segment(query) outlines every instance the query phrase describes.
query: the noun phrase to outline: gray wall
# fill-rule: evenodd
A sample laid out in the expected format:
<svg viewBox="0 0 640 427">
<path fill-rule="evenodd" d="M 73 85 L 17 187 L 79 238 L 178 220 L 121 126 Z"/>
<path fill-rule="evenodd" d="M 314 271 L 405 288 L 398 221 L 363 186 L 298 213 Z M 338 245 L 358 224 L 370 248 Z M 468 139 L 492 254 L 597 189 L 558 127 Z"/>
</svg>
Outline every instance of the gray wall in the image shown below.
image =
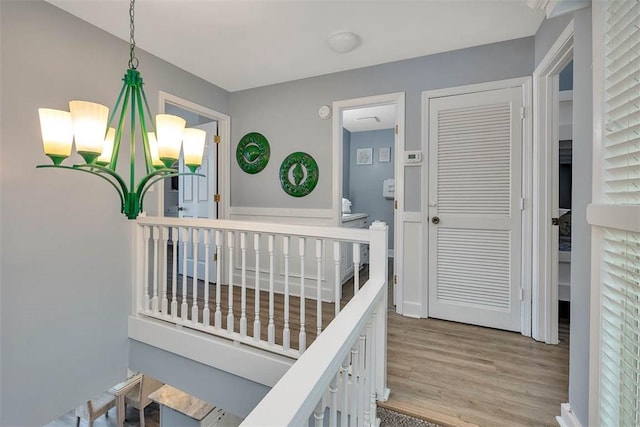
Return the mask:
<svg viewBox="0 0 640 427">
<path fill-rule="evenodd" d="M 349 177 L 350 173 L 350 167 L 351 157 L 350 150 L 351 136 L 351 132 L 344 128 L 343 129 L 343 177 Z M 343 187 L 342 191 L 343 197 L 349 199 L 350 197 L 349 180 L 343 178 Z"/>
<path fill-rule="evenodd" d="M 539 64 L 565 28 L 572 18 L 572 14 L 567 14 L 555 18 L 544 20 L 535 34 L 535 66 L 539 65 Z"/>
<path fill-rule="evenodd" d="M 131 339 L 129 348 L 130 358 L 130 369 L 144 372 L 160 380 L 234 414 L 243 418 L 247 416 L 269 391 L 270 387 L 260 384 L 232 374 L 194 361 L 140 342 Z"/>
<path fill-rule="evenodd" d="M 42 1 L 1 1 L 0 28 L 2 73 L 0 79 L 2 90 L 0 108 L 0 192 L 1 196 L 0 217 L 0 345 L 2 349 L 0 365 L 0 426 L 40 426 L 61 415 L 125 377 L 128 364 L 127 318 L 130 307 L 132 268 L 131 232 L 133 224 L 120 214 L 116 195 L 111 187 L 90 175 L 51 169 L 34 169 L 37 164 L 50 162 L 42 152 L 37 109 L 43 107 L 67 109 L 69 99 L 85 99 L 111 106 L 116 99 L 128 59 L 128 44 Z M 227 92 L 159 59 L 139 51 L 140 70 L 145 79 L 145 89 L 152 109 L 156 110 L 159 89 L 223 112 L 228 112 L 229 96 Z M 129 159 L 122 158 L 124 170 Z M 155 201 L 151 196 L 148 206 L 153 206 Z"/>
<path fill-rule="evenodd" d="M 235 161 L 231 161 L 231 207 L 268 207 L 332 209 L 332 122 L 318 118 L 317 110 L 319 106 L 338 100 L 396 92 L 406 92 L 406 149 L 421 149 L 421 91 L 531 75 L 533 70 L 534 38 L 530 37 L 369 67 L 237 92 L 231 93 L 232 139 L 231 153 L 235 152 L 239 139 L 248 132 L 255 131 L 263 133 L 271 142 L 271 161 L 260 174 L 250 175 L 242 172 Z M 298 198 L 290 197 L 280 189 L 278 174 L 280 163 L 291 151 L 306 151 L 314 157 L 320 169 L 319 181 L 315 190 L 306 197 Z M 406 192 L 412 196 L 406 198 L 405 208 L 410 211 L 420 211 L 422 206 L 420 196 L 420 168 L 416 167 L 406 174 Z"/>
<path fill-rule="evenodd" d="M 586 209 L 592 198 L 591 182 L 592 178 L 592 140 L 593 124 L 592 91 L 592 31 L 591 8 L 575 12 L 573 104 L 573 147 L 572 234 L 571 288 L 569 400 L 574 412 L 583 425 L 588 425 L 589 399 L 589 357 L 590 309 L 591 229 L 586 220 Z M 588 183 L 583 186 L 578 183 Z"/>
<path fill-rule="evenodd" d="M 376 220 L 383 221 L 389 226 L 389 249 L 393 249 L 394 235 L 394 218 L 393 199 L 385 199 L 382 194 L 383 179 L 394 178 L 394 147 L 395 133 L 393 128 L 381 130 L 358 132 L 352 132 L 350 140 L 350 154 L 349 193 L 351 197 L 353 213 L 366 213 L 370 216 L 367 220 L 371 223 Z M 373 148 L 373 165 L 357 165 L 357 148 Z M 383 147 L 391 147 L 391 153 L 390 163 L 378 163 L 378 157 L 379 149 Z"/>
<path fill-rule="evenodd" d="M 591 60 L 592 56 L 591 9 L 589 8 L 575 13 L 547 20 L 542 24 L 535 36 L 536 65 L 538 64 L 573 17 L 574 21 L 573 98 L 573 145 L 572 234 L 571 293 L 569 398 L 569 402 L 575 414 L 584 426 L 588 425 L 589 361 L 590 263 L 591 232 L 586 220 L 586 207 L 591 200 L 592 162 L 592 83 Z M 589 183 L 582 186 L 578 183 Z"/>
</svg>

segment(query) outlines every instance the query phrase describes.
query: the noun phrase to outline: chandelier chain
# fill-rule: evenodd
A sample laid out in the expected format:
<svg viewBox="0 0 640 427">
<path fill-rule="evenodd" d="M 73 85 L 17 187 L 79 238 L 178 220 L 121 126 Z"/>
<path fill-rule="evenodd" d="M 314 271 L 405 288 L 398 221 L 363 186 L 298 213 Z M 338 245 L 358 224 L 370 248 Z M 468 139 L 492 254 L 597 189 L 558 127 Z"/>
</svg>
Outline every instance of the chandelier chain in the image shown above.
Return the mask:
<svg viewBox="0 0 640 427">
<path fill-rule="evenodd" d="M 130 3 L 129 13 L 130 19 L 130 56 L 128 64 L 129 68 L 137 69 L 139 62 L 135 54 L 135 49 L 136 45 L 135 40 L 135 26 L 134 22 L 135 18 L 135 0 L 131 0 Z"/>
</svg>

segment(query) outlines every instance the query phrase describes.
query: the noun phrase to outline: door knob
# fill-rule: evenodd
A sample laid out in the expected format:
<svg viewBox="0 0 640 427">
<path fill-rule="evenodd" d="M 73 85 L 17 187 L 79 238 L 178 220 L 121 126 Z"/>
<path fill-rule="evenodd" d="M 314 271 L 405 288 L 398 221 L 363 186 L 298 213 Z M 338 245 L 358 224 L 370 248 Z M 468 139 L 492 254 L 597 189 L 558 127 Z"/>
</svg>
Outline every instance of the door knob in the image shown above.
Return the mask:
<svg viewBox="0 0 640 427">
<path fill-rule="evenodd" d="M 184 211 L 185 209 L 184 207 L 180 206 L 178 206 L 177 209 L 177 211 Z"/>
<path fill-rule="evenodd" d="M 432 219 L 432 223 L 435 224 L 439 224 L 440 220 L 438 216 L 434 216 Z"/>
</svg>

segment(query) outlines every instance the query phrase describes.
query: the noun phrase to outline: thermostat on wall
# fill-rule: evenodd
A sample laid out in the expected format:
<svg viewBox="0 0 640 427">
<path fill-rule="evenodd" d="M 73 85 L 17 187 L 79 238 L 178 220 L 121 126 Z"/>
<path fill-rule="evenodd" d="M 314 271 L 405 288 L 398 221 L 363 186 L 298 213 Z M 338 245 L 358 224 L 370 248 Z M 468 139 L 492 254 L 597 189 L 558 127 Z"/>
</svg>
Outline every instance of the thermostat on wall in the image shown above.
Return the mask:
<svg viewBox="0 0 640 427">
<path fill-rule="evenodd" d="M 405 151 L 405 164 L 420 164 L 422 161 L 422 152 L 420 151 Z"/>
</svg>

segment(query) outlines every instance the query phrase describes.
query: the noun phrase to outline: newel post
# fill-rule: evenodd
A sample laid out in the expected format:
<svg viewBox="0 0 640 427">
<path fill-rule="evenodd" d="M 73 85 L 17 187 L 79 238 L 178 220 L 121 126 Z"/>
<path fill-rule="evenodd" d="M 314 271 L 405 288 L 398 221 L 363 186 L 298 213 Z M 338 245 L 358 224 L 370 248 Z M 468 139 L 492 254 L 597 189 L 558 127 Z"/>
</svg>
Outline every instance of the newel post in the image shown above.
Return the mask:
<svg viewBox="0 0 640 427">
<path fill-rule="evenodd" d="M 387 385 L 387 300 L 388 292 L 386 292 L 387 287 L 388 269 L 388 227 L 386 223 L 379 221 L 374 221 L 370 227 L 371 234 L 369 256 L 370 280 L 383 281 L 385 290 L 381 299 L 375 311 L 374 329 L 375 339 L 375 374 L 376 384 L 375 384 L 377 399 L 385 402 L 390 394 Z"/>
</svg>

